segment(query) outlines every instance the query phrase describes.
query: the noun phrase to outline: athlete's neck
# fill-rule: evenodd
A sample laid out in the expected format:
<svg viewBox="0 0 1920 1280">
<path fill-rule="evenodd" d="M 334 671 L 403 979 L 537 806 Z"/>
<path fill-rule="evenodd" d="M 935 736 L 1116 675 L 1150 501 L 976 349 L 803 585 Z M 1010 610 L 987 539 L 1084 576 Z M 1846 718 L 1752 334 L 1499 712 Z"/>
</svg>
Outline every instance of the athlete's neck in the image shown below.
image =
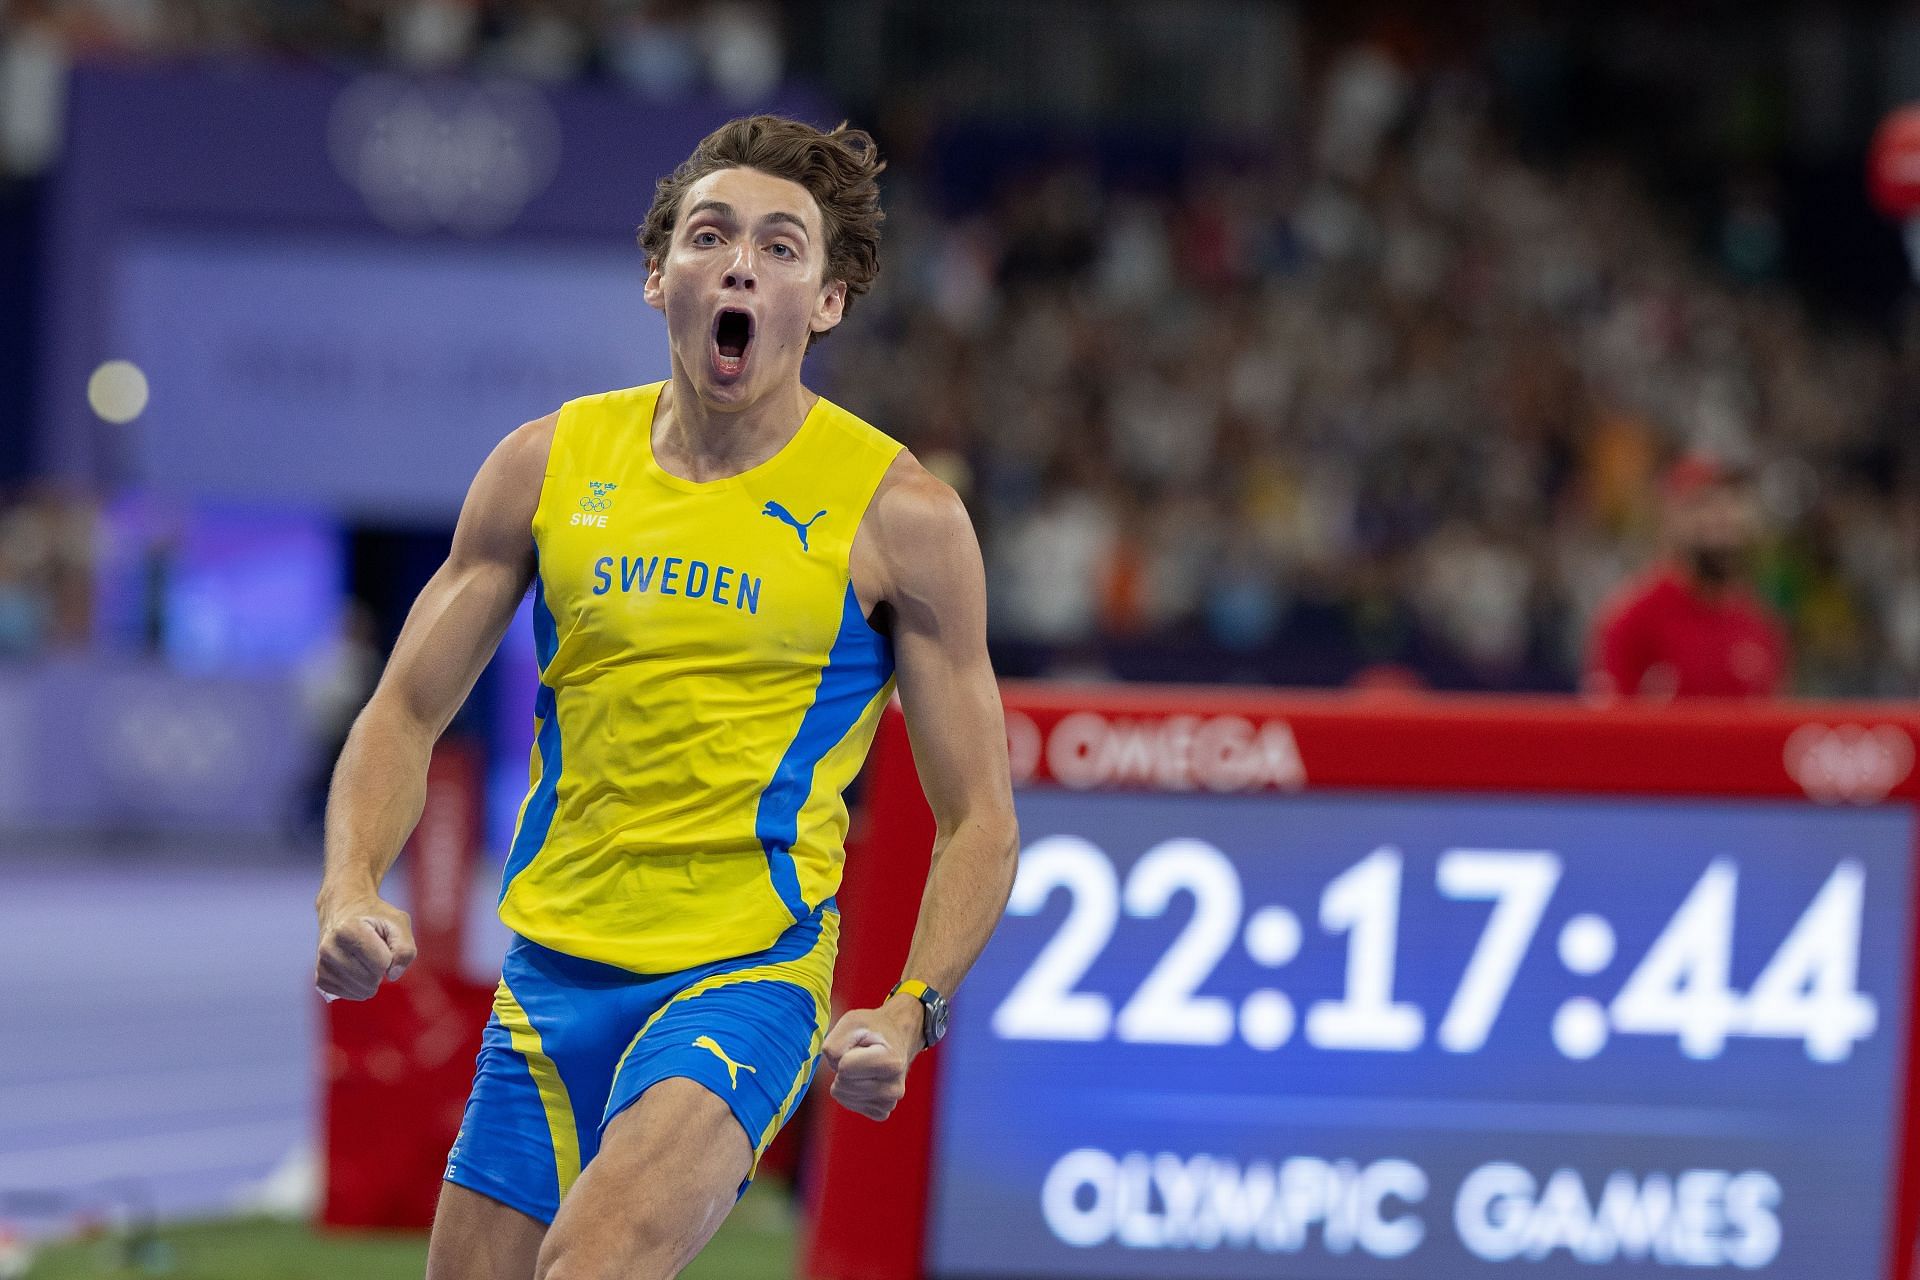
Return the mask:
<svg viewBox="0 0 1920 1280">
<path fill-rule="evenodd" d="M 672 379 L 662 390 L 653 420 L 651 442 L 656 462 L 671 473 L 698 483 L 736 475 L 772 458 L 798 432 L 819 396 L 795 380 L 743 407 L 723 409 L 703 404 L 685 372 L 676 366 Z"/>
</svg>

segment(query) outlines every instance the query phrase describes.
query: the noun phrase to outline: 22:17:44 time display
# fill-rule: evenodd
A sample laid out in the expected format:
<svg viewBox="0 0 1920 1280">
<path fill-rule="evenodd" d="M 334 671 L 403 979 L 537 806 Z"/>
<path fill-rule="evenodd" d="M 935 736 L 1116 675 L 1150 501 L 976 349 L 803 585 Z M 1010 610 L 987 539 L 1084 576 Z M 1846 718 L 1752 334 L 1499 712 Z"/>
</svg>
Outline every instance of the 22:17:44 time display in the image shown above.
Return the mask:
<svg viewBox="0 0 1920 1280">
<path fill-rule="evenodd" d="M 1055 834 L 1024 849 L 1008 909 L 1013 916 L 1037 916 L 1059 890 L 1069 895 L 1065 918 L 991 1014 L 994 1033 L 1005 1039 L 1216 1046 L 1239 1038 L 1255 1049 L 1275 1050 L 1299 1035 L 1313 1049 L 1411 1053 L 1427 1042 L 1427 1011 L 1394 995 L 1406 861 L 1396 847 L 1381 846 L 1327 882 L 1318 899 L 1317 925 L 1346 944 L 1342 992 L 1298 1010 L 1284 992 L 1263 988 L 1236 1001 L 1201 990 L 1237 941 L 1262 968 L 1280 968 L 1300 954 L 1305 930 L 1295 913 L 1277 904 L 1246 911 L 1241 876 L 1230 857 L 1204 839 L 1168 838 L 1146 852 L 1122 879 L 1108 853 L 1080 836 Z M 1577 995 L 1559 1006 L 1549 1027 L 1555 1045 L 1568 1059 L 1592 1059 L 1614 1035 L 1673 1036 L 1686 1057 L 1713 1060 L 1734 1037 L 1798 1040 L 1815 1063 L 1842 1063 L 1878 1026 L 1877 1003 L 1857 987 L 1866 874 L 1858 861 L 1839 861 L 1744 994 L 1730 981 L 1740 872 L 1736 859 L 1720 856 L 1707 866 L 1608 1003 Z M 1434 888 L 1444 900 L 1492 904 L 1433 1034 L 1442 1049 L 1468 1055 L 1486 1044 L 1563 877 L 1562 859 L 1550 849 L 1451 848 L 1437 861 Z M 1123 915 L 1141 920 L 1165 915 L 1179 894 L 1191 895 L 1193 914 L 1124 1004 L 1078 986 L 1115 935 Z M 1554 940 L 1561 963 L 1576 976 L 1595 976 L 1614 964 L 1619 943 L 1611 922 L 1597 913 L 1569 917 Z"/>
</svg>

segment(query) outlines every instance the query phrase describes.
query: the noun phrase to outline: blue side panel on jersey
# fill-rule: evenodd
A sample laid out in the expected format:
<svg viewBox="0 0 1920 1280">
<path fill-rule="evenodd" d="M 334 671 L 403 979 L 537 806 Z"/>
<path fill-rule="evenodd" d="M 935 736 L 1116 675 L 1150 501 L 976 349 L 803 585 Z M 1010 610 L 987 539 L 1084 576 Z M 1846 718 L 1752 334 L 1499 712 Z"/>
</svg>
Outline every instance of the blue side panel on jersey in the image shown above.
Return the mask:
<svg viewBox="0 0 1920 1280">
<path fill-rule="evenodd" d="M 795 920 L 804 920 L 812 909 L 803 899 L 790 849 L 797 838 L 799 814 L 812 791 L 814 772 L 822 758 L 853 728 L 865 707 L 893 675 L 894 659 L 889 639 L 871 627 L 863 613 L 851 582 L 846 591 L 841 624 L 812 700 L 794 737 L 760 798 L 755 831 L 767 857 L 772 883 Z"/>
<path fill-rule="evenodd" d="M 536 741 L 541 761 L 541 774 L 515 833 L 503 873 L 500 897 L 503 901 L 515 876 L 528 865 L 546 841 L 557 807 L 557 788 L 562 768 L 560 727 L 557 722 L 555 692 L 544 680 L 557 650 L 557 626 L 544 597 L 544 588 L 536 554 L 532 616 L 537 659 L 542 676 L 536 695 L 535 713 L 540 725 Z"/>
</svg>

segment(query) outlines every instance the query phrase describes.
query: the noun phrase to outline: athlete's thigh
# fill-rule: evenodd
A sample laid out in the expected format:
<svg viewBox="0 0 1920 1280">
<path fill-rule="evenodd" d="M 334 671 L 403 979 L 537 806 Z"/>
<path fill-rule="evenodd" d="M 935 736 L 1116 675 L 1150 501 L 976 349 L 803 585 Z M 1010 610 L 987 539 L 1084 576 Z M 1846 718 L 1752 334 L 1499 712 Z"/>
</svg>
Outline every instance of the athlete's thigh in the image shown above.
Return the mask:
<svg viewBox="0 0 1920 1280">
<path fill-rule="evenodd" d="M 751 1179 L 761 1154 L 798 1103 L 811 1079 L 824 1029 L 825 993 L 782 978 L 767 978 L 764 965 L 711 975 L 680 992 L 645 1023 L 622 1058 L 612 1088 L 598 1156 L 563 1205 L 541 1254 L 540 1274 L 558 1280 L 604 1276 L 671 1277 L 702 1248 Z"/>
<path fill-rule="evenodd" d="M 426 1280 L 532 1280 L 537 1258 L 547 1224 L 488 1196 L 447 1181 L 442 1186 L 430 1241 Z"/>
<path fill-rule="evenodd" d="M 446 1169 L 445 1180 L 541 1223 L 551 1222 L 583 1166 L 593 1158 L 615 1067 L 632 1034 L 634 1012 L 625 993 L 631 986 L 622 976 L 519 940 L 509 949 L 492 1016 L 483 1033 L 472 1090 Z"/>
<path fill-rule="evenodd" d="M 540 1251 L 535 1275 L 550 1280 L 665 1280 L 676 1275 L 708 1242 L 735 1202 L 753 1164 L 753 1152 L 729 1106 L 698 1081 L 672 1077 L 654 1084 L 606 1125 L 599 1152 L 565 1199 Z"/>
</svg>

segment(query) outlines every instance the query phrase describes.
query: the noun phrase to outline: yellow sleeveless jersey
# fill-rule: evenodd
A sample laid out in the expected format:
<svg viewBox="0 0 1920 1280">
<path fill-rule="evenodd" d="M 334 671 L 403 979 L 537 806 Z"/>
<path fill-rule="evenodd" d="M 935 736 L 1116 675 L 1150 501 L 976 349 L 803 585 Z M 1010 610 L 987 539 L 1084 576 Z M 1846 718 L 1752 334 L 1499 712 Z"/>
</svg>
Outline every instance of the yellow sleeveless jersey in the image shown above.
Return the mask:
<svg viewBox="0 0 1920 1280">
<path fill-rule="evenodd" d="M 650 434 L 662 383 L 569 400 L 559 412 L 533 529 L 537 553 L 533 613 L 539 680 L 530 781 L 504 871 L 500 915 L 509 928 L 549 948 L 644 973 L 663 973 L 762 950 L 832 897 L 839 885 L 848 817 L 841 793 L 858 771 L 894 682 L 891 644 L 864 617 L 851 583 L 850 549 L 861 520 L 900 445 L 823 398 L 777 455 L 737 476 L 697 483 L 664 472 L 654 460 Z"/>
</svg>

